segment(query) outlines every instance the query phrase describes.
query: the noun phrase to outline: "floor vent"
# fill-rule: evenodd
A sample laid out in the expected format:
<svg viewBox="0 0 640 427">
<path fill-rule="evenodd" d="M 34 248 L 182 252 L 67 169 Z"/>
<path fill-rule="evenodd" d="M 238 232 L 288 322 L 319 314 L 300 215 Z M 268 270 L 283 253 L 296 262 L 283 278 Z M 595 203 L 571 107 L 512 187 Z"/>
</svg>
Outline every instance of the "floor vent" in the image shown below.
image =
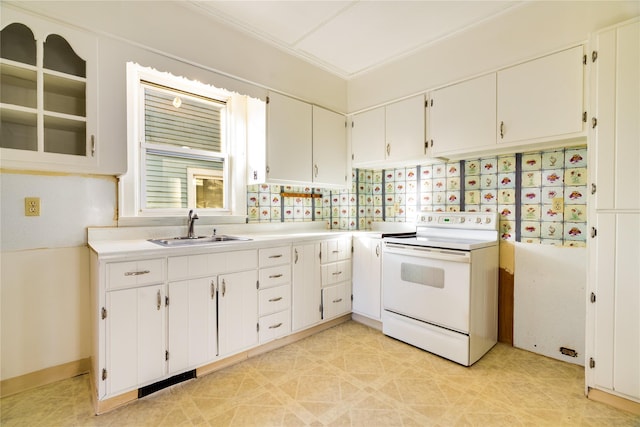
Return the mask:
<svg viewBox="0 0 640 427">
<path fill-rule="evenodd" d="M 578 353 L 573 349 L 568 348 L 564 347 L 560 347 L 559 351 L 565 356 L 576 357 L 578 356 Z"/>
<path fill-rule="evenodd" d="M 196 369 L 180 374 L 138 389 L 138 398 L 141 398 L 151 394 L 168 387 L 190 379 L 196 378 Z"/>
</svg>

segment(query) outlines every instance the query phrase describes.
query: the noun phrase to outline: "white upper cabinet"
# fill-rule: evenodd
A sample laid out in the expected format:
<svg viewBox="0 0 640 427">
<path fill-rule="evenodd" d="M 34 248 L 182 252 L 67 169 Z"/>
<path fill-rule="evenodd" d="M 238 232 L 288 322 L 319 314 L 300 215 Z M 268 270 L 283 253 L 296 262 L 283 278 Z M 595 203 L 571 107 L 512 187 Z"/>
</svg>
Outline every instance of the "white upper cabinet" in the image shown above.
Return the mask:
<svg viewBox="0 0 640 427">
<path fill-rule="evenodd" d="M 569 49 L 502 70 L 497 73 L 497 118 L 498 122 L 497 137 L 498 143 L 512 143 L 524 141 L 533 142 L 550 138 L 563 139 L 573 134 L 580 134 L 583 130 L 583 91 L 584 79 L 583 46 Z"/>
<path fill-rule="evenodd" d="M 381 107 L 357 114 L 352 117 L 352 124 L 351 137 L 353 166 L 361 166 L 382 163 L 385 159 L 385 108 Z"/>
<path fill-rule="evenodd" d="M 336 113 L 314 105 L 313 110 L 313 182 L 315 185 L 330 186 L 346 186 L 348 182 L 349 168 L 348 156 L 346 140 L 346 121 L 343 115 Z"/>
<path fill-rule="evenodd" d="M 262 182 L 260 168 L 250 165 L 249 176 L 249 183 L 267 182 L 281 184 L 321 185 L 325 187 L 345 187 L 348 183 L 349 167 L 344 116 L 314 105 L 272 92 L 269 96 L 267 111 L 267 125 L 266 178 Z"/>
<path fill-rule="evenodd" d="M 383 164 L 418 162 L 426 158 L 425 125 L 425 95 L 419 95 L 368 111 L 354 115 L 352 120 L 352 154 L 354 167 L 367 166 L 379 166 Z"/>
<path fill-rule="evenodd" d="M 419 95 L 408 99 L 390 104 L 386 106 L 386 148 L 385 146 L 386 159 L 391 162 L 406 161 L 414 160 L 417 161 L 424 159 L 426 154 L 425 141 L 425 95 Z"/>
<path fill-rule="evenodd" d="M 78 172 L 99 172 L 96 128 L 97 120 L 97 38 L 89 34 L 7 8 L 3 8 L 1 25 L 0 72 L 1 89 L 0 106 L 1 127 L 0 152 L 2 159 L 2 167 L 51 171 Z"/>
<path fill-rule="evenodd" d="M 267 109 L 267 182 L 274 183 L 296 183 L 301 182 L 312 183 L 312 105 L 307 103 L 275 93 L 270 92 Z"/>
<path fill-rule="evenodd" d="M 483 76 L 437 90 L 431 93 L 427 108 L 429 120 L 429 134 L 430 156 L 436 157 L 459 153 L 470 153 L 495 145 L 496 125 L 496 73 Z"/>
</svg>

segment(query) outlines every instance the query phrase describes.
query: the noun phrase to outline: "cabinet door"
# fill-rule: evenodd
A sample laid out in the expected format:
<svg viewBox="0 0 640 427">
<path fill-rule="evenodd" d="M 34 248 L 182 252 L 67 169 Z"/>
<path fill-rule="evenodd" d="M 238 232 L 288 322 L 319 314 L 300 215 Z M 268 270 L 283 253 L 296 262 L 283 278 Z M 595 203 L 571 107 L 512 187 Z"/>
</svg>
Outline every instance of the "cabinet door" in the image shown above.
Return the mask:
<svg viewBox="0 0 640 427">
<path fill-rule="evenodd" d="M 319 243 L 304 244 L 293 246 L 293 257 L 292 322 L 292 330 L 297 331 L 318 323 L 321 319 L 321 313 L 320 308 L 321 302 L 320 261 L 319 263 L 320 247 Z"/>
<path fill-rule="evenodd" d="M 170 283 L 169 284 L 168 328 L 169 368 L 169 373 L 175 373 L 204 364 L 214 359 L 217 353 L 216 296 L 216 277 L 211 277 Z"/>
<path fill-rule="evenodd" d="M 583 128 L 582 116 L 583 112 L 583 47 L 579 46 L 564 51 L 518 65 L 498 72 L 497 81 L 497 117 L 498 121 L 497 138 L 498 143 L 505 143 L 555 137 L 582 132 Z"/>
<path fill-rule="evenodd" d="M 640 146 L 638 142 L 640 138 L 640 61 L 640 22 L 631 23 L 599 34 L 595 43 L 598 56 L 595 64 L 595 87 L 592 91 L 595 101 L 593 109 L 597 122 L 594 132 L 595 148 L 590 165 L 590 174 L 596 185 L 595 202 L 596 209 L 640 209 L 640 190 L 638 186 L 640 179 Z"/>
<path fill-rule="evenodd" d="M 254 345 L 258 343 L 258 305 L 257 272 L 256 270 L 221 275 L 218 277 L 219 319 L 218 323 L 219 341 L 219 351 L 221 355 L 229 355 Z"/>
<path fill-rule="evenodd" d="M 272 182 L 312 182 L 312 105 L 304 102 L 274 93 L 270 93 L 267 110 L 267 181 Z"/>
<path fill-rule="evenodd" d="M 451 153 L 471 153 L 480 149 L 495 148 L 496 140 L 496 73 L 484 76 L 434 91 L 431 96 L 432 103 L 429 107 L 429 119 L 430 141 L 432 141 L 431 154 L 436 157 Z"/>
<path fill-rule="evenodd" d="M 345 116 L 313 105 L 313 181 L 315 185 L 334 186 L 346 186 L 348 175 L 348 154 L 347 150 Z"/>
<path fill-rule="evenodd" d="M 108 292 L 106 301 L 107 307 L 106 339 L 107 357 L 107 394 L 111 395 L 149 383 L 163 376 L 166 368 L 165 355 L 166 348 L 165 341 L 165 316 L 164 285 L 157 285 L 138 288 Z"/>
<path fill-rule="evenodd" d="M 594 241 L 595 251 L 590 262 L 594 268 L 596 301 L 593 305 L 595 322 L 594 366 L 593 385 L 616 391 L 636 399 L 640 399 L 640 316 L 637 303 L 640 299 L 640 286 L 638 286 L 638 257 L 640 253 L 640 215 L 629 213 L 597 214 L 595 223 L 598 233 Z"/>
<path fill-rule="evenodd" d="M 390 104 L 386 106 L 386 160 L 391 161 L 402 161 L 413 160 L 417 162 L 426 158 L 425 123 L 425 99 L 424 95 L 419 95 L 408 99 Z"/>
<path fill-rule="evenodd" d="M 385 108 L 381 107 L 354 115 L 352 119 L 352 123 L 351 136 L 353 167 L 358 167 L 383 162 L 385 158 Z"/>
<path fill-rule="evenodd" d="M 353 266 L 353 311 L 379 321 L 381 317 L 381 239 L 366 237 L 354 237 L 353 242 L 354 247 Z"/>
<path fill-rule="evenodd" d="M 349 312 L 351 311 L 351 281 L 345 282 L 329 287 L 322 289 L 322 295 L 323 319 L 330 319 Z"/>
</svg>

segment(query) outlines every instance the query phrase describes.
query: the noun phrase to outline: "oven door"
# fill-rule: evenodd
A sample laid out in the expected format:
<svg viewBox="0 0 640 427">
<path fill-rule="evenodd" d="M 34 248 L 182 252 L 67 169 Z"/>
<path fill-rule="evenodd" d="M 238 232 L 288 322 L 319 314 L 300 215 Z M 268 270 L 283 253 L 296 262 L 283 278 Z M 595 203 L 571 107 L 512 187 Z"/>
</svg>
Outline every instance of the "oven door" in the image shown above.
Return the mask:
<svg viewBox="0 0 640 427">
<path fill-rule="evenodd" d="M 387 242 L 384 246 L 383 259 L 383 306 L 385 310 L 466 334 L 469 330 L 470 278 L 471 255 L 469 251 L 452 250 L 405 245 Z"/>
</svg>

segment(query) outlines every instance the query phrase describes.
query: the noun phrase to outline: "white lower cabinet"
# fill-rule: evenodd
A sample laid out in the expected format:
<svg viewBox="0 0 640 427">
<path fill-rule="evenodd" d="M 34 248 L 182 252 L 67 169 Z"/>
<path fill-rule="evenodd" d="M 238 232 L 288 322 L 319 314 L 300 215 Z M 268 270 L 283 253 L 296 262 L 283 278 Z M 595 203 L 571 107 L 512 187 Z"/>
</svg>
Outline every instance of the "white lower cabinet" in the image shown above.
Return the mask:
<svg viewBox="0 0 640 427">
<path fill-rule="evenodd" d="M 165 331 L 164 284 L 107 292 L 106 297 L 105 317 L 106 345 L 106 363 L 101 377 L 106 380 L 106 393 L 111 396 L 154 381 L 165 374 Z"/>
<path fill-rule="evenodd" d="M 326 240 L 321 243 L 320 263 L 321 265 L 321 280 L 322 294 L 321 298 L 322 314 L 322 319 L 326 320 L 351 312 L 351 297 L 352 293 L 351 272 L 351 237 L 344 237 Z"/>
<path fill-rule="evenodd" d="M 170 374 L 179 372 L 202 365 L 215 359 L 217 352 L 217 327 L 216 276 L 169 283 L 168 288 L 168 370 Z"/>
<path fill-rule="evenodd" d="M 293 332 L 305 329 L 320 322 L 322 318 L 321 315 L 321 285 L 320 262 L 320 242 L 295 244 L 292 249 L 292 271 L 292 328 Z"/>
<path fill-rule="evenodd" d="M 218 279 L 218 295 L 219 299 L 218 314 L 219 351 L 221 356 L 229 355 L 252 346 L 258 343 L 258 304 L 257 271 L 252 270 L 243 272 L 220 275 Z"/>
<path fill-rule="evenodd" d="M 353 238 L 353 244 L 354 248 L 353 257 L 353 311 L 358 314 L 363 315 L 376 320 L 381 320 L 381 239 L 376 237 L 359 236 Z"/>
<path fill-rule="evenodd" d="M 260 272 L 258 300 L 258 332 L 260 344 L 288 335 L 291 331 L 291 245 L 259 250 L 259 258 Z"/>
</svg>

